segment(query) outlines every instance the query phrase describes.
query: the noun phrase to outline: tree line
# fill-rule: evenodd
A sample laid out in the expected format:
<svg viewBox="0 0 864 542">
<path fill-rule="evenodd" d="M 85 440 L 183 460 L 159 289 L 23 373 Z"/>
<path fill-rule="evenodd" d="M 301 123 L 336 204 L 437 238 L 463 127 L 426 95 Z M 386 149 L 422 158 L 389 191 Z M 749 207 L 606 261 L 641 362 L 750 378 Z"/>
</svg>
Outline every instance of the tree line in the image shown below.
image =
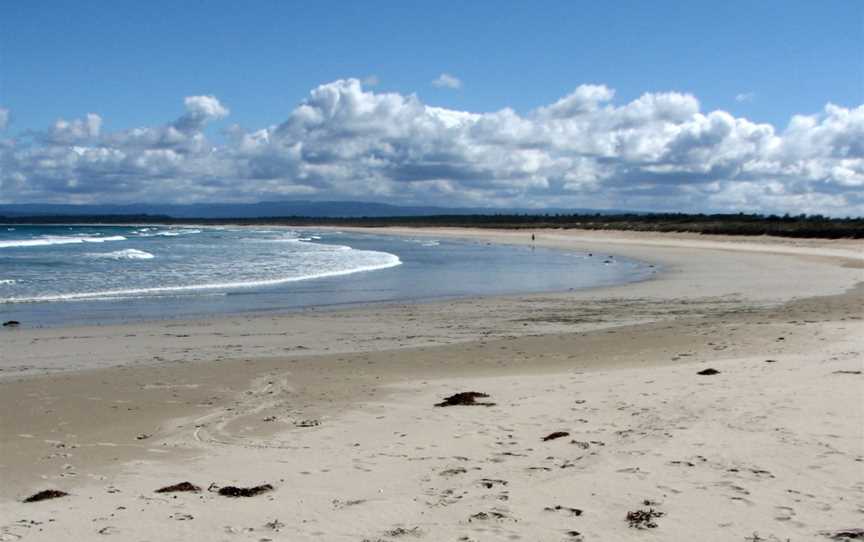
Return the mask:
<svg viewBox="0 0 864 542">
<path fill-rule="evenodd" d="M 371 217 L 322 218 L 298 216 L 221 219 L 193 218 L 178 218 L 162 215 L 54 215 L 0 217 L 0 224 L 153 224 L 176 225 L 200 224 L 209 225 L 256 225 L 366 227 L 454 227 L 516 229 L 574 229 L 640 231 L 755 236 L 764 235 L 798 238 L 857 239 L 864 238 L 864 218 L 834 218 L 821 215 L 764 215 L 739 213 L 729 214 L 645 213 L 598 214 L 499 214 Z"/>
</svg>

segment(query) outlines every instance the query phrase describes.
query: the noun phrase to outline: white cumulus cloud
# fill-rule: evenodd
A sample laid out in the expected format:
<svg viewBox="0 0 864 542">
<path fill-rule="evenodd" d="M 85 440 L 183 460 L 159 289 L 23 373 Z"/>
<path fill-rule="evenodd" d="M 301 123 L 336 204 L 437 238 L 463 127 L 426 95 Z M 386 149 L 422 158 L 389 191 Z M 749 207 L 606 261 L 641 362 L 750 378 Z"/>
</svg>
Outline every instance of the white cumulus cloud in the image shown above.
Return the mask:
<svg viewBox="0 0 864 542">
<path fill-rule="evenodd" d="M 191 96 L 185 98 L 184 102 L 187 112 L 174 123 L 175 127 L 182 131 L 193 131 L 200 130 L 206 122 L 223 118 L 229 115 L 230 111 L 220 103 L 218 99 L 213 96 Z"/>
<path fill-rule="evenodd" d="M 614 90 L 602 84 L 582 85 L 555 102 L 521 114 L 509 108 L 486 113 L 447 109 L 424 103 L 415 95 L 372 91 L 354 78 L 319 85 L 288 115 L 263 128 L 248 130 L 235 126 L 227 128 L 225 141 L 217 144 L 205 137 L 204 126 L 227 116 L 230 111 L 213 96 L 187 97 L 185 114 L 160 125 L 104 133 L 98 115 L 57 122 L 37 137 L 0 140 L 0 201 L 156 202 L 247 201 L 298 198 L 375 200 L 406 204 L 542 207 L 610 207 L 650 210 L 796 212 L 864 215 L 864 105 L 851 108 L 828 104 L 818 113 L 794 115 L 783 129 L 718 110 L 704 112 L 696 96 L 675 92 L 647 93 L 629 102 L 616 103 Z"/>
<path fill-rule="evenodd" d="M 69 144 L 84 141 L 98 137 L 101 130 L 102 120 L 99 115 L 93 113 L 89 113 L 82 119 L 74 119 L 70 121 L 63 119 L 58 119 L 50 129 L 48 133 L 48 137 L 52 142 L 64 144 Z"/>
<path fill-rule="evenodd" d="M 458 89 L 462 87 L 462 81 L 458 78 L 452 75 L 445 73 L 443 73 L 436 78 L 436 79 L 432 81 L 433 86 L 443 88 Z"/>
</svg>

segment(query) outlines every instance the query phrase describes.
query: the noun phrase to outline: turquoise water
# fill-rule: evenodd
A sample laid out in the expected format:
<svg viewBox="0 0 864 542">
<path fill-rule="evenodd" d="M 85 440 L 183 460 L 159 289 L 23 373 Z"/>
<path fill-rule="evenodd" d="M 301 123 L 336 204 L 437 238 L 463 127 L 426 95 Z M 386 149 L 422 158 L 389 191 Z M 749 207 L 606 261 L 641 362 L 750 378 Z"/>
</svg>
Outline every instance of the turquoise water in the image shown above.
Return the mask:
<svg viewBox="0 0 864 542">
<path fill-rule="evenodd" d="M 440 239 L 355 234 L 329 231 L 294 231 L 280 228 L 172 227 L 142 225 L 99 227 L 71 226 L 0 226 L 0 320 L 16 319 L 28 325 L 92 324 L 156 319 L 193 318 L 245 312 L 275 311 L 350 304 L 548 291 L 593 287 L 644 279 L 655 271 L 641 262 L 573 252 Z"/>
</svg>

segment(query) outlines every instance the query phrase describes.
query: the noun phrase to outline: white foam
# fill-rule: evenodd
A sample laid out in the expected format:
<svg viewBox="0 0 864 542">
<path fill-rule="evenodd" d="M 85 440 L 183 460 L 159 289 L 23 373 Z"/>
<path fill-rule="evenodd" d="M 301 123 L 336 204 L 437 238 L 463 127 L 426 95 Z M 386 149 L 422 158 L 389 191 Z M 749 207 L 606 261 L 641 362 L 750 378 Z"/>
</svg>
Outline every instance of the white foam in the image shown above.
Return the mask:
<svg viewBox="0 0 864 542">
<path fill-rule="evenodd" d="M 117 235 L 117 236 L 100 237 L 90 236 L 46 236 L 41 238 L 0 241 L 0 248 L 5 248 L 28 247 L 86 243 L 99 243 L 113 241 L 121 241 L 126 240 L 126 237 Z"/>
<path fill-rule="evenodd" d="M 0 285 L 13 285 L 17 283 L 17 280 L 11 279 L 0 279 Z"/>
<path fill-rule="evenodd" d="M 145 228 L 138 231 L 138 236 L 143 237 L 154 237 L 158 236 L 165 237 L 174 237 L 184 235 L 189 235 L 201 233 L 201 229 L 175 230 L 176 229 L 157 231 L 153 232 L 154 228 Z"/>
<path fill-rule="evenodd" d="M 285 237 L 281 238 L 271 238 L 267 239 L 249 238 L 244 239 L 244 241 L 249 242 L 272 243 L 300 243 L 304 241 L 302 238 L 294 237 Z"/>
<path fill-rule="evenodd" d="M 89 257 L 119 260 L 147 260 L 152 259 L 156 256 L 148 252 L 136 249 L 125 249 L 117 251 L 105 253 L 94 253 L 88 254 Z"/>
<path fill-rule="evenodd" d="M 200 229 L 185 229 L 183 230 L 172 230 L 159 232 L 155 235 L 166 236 L 170 236 L 189 235 L 202 233 Z"/>
<path fill-rule="evenodd" d="M 85 300 L 93 300 L 110 298 L 146 296 L 154 294 L 162 294 L 209 290 L 251 288 L 256 287 L 277 285 L 314 279 L 347 275 L 361 272 L 379 270 L 393 267 L 403 264 L 398 256 L 388 253 L 368 251 L 367 254 L 377 254 L 385 257 L 381 263 L 356 266 L 352 268 L 314 273 L 289 277 L 248 281 L 242 281 L 193 285 L 111 290 L 94 292 L 87 292 L 27 297 L 0 298 L 0 303 L 22 303 Z"/>
<path fill-rule="evenodd" d="M 403 241 L 407 242 L 416 243 L 422 246 L 431 247 L 439 246 L 440 242 L 438 240 L 420 239 L 410 238 Z"/>
</svg>

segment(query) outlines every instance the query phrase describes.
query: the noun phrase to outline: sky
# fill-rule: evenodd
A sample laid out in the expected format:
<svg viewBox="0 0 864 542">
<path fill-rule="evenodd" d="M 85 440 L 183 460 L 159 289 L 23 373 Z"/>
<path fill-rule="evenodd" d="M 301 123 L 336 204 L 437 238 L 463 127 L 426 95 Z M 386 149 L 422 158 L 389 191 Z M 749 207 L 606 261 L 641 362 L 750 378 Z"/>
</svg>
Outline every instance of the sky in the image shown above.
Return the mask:
<svg viewBox="0 0 864 542">
<path fill-rule="evenodd" d="M 137 203 L 242 202 L 298 199 L 374 201 L 413 205 L 611 208 L 666 211 L 799 212 L 864 216 L 864 3 L 858 0 L 686 2 L 657 1 L 585 2 L 561 1 L 507 2 L 233 2 L 191 1 L 4 2 L 0 7 L 0 203 Z"/>
</svg>

